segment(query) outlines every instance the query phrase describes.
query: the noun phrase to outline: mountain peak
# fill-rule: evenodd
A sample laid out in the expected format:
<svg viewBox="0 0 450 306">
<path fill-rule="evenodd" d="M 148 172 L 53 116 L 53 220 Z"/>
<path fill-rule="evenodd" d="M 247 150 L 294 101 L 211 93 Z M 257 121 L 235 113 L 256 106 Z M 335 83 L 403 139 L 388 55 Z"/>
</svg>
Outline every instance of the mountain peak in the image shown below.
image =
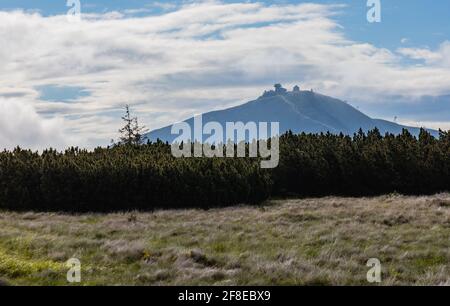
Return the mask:
<svg viewBox="0 0 450 306">
<path fill-rule="evenodd" d="M 235 107 L 203 114 L 203 122 L 217 122 L 225 127 L 226 122 L 279 122 L 281 134 L 289 130 L 295 133 L 319 133 L 323 132 L 340 133 L 351 135 L 361 129 L 365 131 L 378 128 L 382 134 L 387 133 L 400 134 L 405 127 L 414 135 L 418 135 L 420 129 L 400 125 L 396 123 L 371 118 L 345 102 L 331 97 L 315 93 L 311 90 L 301 91 L 297 84 L 290 92 L 280 84 L 275 84 L 273 89 L 265 92 L 257 99 Z M 153 140 L 159 139 L 170 142 L 176 137 L 171 132 L 171 126 L 167 126 L 153 131 L 146 135 L 148 139 Z M 184 121 L 192 126 L 193 118 L 189 118 Z M 429 130 L 435 137 L 438 132 Z"/>
</svg>

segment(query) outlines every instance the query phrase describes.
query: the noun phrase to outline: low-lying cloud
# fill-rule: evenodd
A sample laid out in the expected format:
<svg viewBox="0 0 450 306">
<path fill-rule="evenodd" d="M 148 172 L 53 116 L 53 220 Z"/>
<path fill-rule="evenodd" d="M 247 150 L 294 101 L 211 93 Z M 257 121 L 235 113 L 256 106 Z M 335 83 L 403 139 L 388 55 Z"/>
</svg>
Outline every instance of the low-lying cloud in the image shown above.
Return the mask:
<svg viewBox="0 0 450 306">
<path fill-rule="evenodd" d="M 60 148 L 67 146 L 72 137 L 63 134 L 61 128 L 64 124 L 63 120 L 59 119 L 55 117 L 46 119 L 36 113 L 33 106 L 14 99 L 0 99 L 0 143 L 3 148 L 12 148 L 19 146 L 37 150 L 47 147 Z"/>
</svg>

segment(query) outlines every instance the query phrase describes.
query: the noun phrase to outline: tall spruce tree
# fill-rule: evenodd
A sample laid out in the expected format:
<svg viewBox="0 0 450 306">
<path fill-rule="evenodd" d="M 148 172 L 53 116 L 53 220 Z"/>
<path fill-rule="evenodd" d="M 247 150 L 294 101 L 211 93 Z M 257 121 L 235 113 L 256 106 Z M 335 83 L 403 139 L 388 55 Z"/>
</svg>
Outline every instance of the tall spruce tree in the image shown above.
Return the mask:
<svg viewBox="0 0 450 306">
<path fill-rule="evenodd" d="M 129 105 L 125 105 L 125 114 L 122 118 L 125 124 L 119 131 L 120 135 L 120 144 L 129 145 L 138 145 L 142 144 L 143 140 L 142 135 L 146 131 L 145 126 L 140 126 L 138 122 L 138 117 L 132 117 Z"/>
</svg>

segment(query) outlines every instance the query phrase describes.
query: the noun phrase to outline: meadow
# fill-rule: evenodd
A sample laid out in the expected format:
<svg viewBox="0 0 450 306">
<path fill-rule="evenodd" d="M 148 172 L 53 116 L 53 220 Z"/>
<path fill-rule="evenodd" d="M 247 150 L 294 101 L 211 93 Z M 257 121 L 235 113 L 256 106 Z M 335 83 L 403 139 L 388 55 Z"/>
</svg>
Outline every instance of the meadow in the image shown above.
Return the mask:
<svg viewBox="0 0 450 306">
<path fill-rule="evenodd" d="M 241 206 L 211 209 L 158 210 L 151 212 L 93 213 L 80 214 L 0 211 L 0 284 L 5 285 L 378 285 L 368 283 L 365 276 L 370 268 L 365 265 L 369 258 L 379 258 L 382 270 L 380 285 L 450 285 L 450 194 L 443 193 L 431 196 L 404 196 L 396 194 L 375 197 L 357 198 L 334 197 L 276 200 L 270 200 L 258 206 Z M 81 284 L 69 284 L 66 279 L 67 268 L 64 263 L 73 256 L 82 262 Z"/>
</svg>

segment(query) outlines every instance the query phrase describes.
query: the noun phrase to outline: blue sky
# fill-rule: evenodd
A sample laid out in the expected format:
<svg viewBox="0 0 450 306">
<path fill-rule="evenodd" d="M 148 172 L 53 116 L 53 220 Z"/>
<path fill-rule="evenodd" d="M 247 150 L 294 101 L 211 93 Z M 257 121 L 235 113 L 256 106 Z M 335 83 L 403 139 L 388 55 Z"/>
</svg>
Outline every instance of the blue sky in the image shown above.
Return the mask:
<svg viewBox="0 0 450 306">
<path fill-rule="evenodd" d="M 0 0 L 0 148 L 20 145 L 34 147 L 77 145 L 90 147 L 107 143 L 114 137 L 120 124 L 119 115 L 124 104 L 130 104 L 148 128 L 153 129 L 190 117 L 196 113 L 229 107 L 254 99 L 274 83 L 281 82 L 287 87 L 297 84 L 346 101 L 372 116 L 390 120 L 397 116 L 399 123 L 450 130 L 450 1 L 381 0 L 381 23 L 368 23 L 366 0 L 280 1 L 197 1 L 81 0 L 81 21 L 68 21 L 66 0 Z M 33 133 L 20 132 L 23 124 L 28 124 Z"/>
</svg>

